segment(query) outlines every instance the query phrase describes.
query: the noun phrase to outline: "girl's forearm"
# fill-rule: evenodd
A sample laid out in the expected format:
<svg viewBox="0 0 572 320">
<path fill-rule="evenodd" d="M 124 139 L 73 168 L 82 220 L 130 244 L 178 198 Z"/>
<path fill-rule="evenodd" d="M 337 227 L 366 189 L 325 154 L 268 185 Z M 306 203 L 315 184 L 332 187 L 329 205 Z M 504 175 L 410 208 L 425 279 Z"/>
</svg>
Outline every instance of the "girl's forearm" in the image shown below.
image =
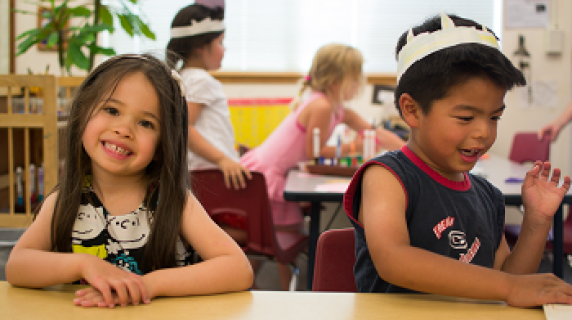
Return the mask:
<svg viewBox="0 0 572 320">
<path fill-rule="evenodd" d="M 29 249 L 19 249 L 15 252 L 12 252 L 6 265 L 6 279 L 13 285 L 18 286 L 39 288 L 54 285 L 73 282 L 82 279 L 81 266 L 83 262 L 91 257 L 85 254 L 63 253 L 48 252 L 39 250 Z"/>
<path fill-rule="evenodd" d="M 248 260 L 242 257 L 232 256 L 220 256 L 194 265 L 157 270 L 142 277 L 152 297 L 163 296 L 182 296 L 211 294 L 246 290 L 251 287 L 254 279 L 252 268 Z"/>
<path fill-rule="evenodd" d="M 211 162 L 216 164 L 226 156 L 225 154 L 216 148 L 198 132 L 195 128 L 190 126 L 189 129 L 189 135 L 188 144 L 189 150 Z"/>
</svg>

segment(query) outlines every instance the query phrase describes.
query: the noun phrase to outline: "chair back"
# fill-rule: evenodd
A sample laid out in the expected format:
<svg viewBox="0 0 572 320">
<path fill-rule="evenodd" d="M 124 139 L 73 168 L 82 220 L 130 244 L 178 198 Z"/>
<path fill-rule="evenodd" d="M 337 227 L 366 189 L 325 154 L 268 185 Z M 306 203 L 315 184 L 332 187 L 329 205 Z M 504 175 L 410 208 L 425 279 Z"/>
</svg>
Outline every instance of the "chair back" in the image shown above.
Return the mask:
<svg viewBox="0 0 572 320">
<path fill-rule="evenodd" d="M 195 170 L 190 172 L 190 179 L 192 191 L 209 215 L 213 216 L 223 213 L 231 213 L 246 216 L 247 224 L 247 243 L 243 248 L 246 253 L 258 254 L 274 258 L 283 263 L 290 263 L 304 247 L 307 243 L 307 237 L 302 235 L 286 234 L 275 231 L 267 189 L 264 175 L 258 172 L 251 172 L 253 179 L 247 180 L 246 188 L 238 190 L 225 187 L 223 173 L 217 169 L 208 170 Z"/>
<path fill-rule="evenodd" d="M 357 292 L 353 269 L 355 262 L 355 251 L 354 228 L 348 228 L 346 229 L 331 229 L 324 232 L 319 236 L 317 247 L 312 291 Z"/>
<path fill-rule="evenodd" d="M 549 161 L 549 153 L 550 139 L 546 135 L 540 141 L 536 132 L 517 132 L 514 136 L 509 157 L 510 160 L 519 163 L 539 161 Z"/>
</svg>

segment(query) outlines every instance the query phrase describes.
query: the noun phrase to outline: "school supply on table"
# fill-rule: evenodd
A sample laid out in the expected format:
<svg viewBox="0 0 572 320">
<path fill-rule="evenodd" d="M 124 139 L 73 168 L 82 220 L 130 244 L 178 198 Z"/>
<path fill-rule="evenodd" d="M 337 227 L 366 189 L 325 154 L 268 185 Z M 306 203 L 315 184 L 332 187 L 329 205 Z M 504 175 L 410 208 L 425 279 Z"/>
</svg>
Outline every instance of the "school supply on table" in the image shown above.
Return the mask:
<svg viewBox="0 0 572 320">
<path fill-rule="evenodd" d="M 572 306 L 570 305 L 556 304 L 547 304 L 542 306 L 547 320 L 565 320 L 572 319 Z"/>
</svg>

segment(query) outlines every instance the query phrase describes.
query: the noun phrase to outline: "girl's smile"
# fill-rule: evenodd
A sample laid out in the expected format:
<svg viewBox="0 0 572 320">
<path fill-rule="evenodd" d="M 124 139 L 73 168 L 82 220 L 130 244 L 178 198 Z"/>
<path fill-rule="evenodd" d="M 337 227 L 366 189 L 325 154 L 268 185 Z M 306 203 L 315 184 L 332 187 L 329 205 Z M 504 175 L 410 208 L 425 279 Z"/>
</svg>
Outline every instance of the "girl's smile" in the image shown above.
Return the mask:
<svg viewBox="0 0 572 320">
<path fill-rule="evenodd" d="M 96 107 L 88 122 L 82 138 L 84 148 L 92 160 L 92 169 L 94 175 L 100 172 L 110 173 L 114 176 L 120 175 L 143 174 L 145 169 L 153 159 L 160 135 L 160 109 L 158 97 L 154 88 L 144 74 L 138 72 L 124 76 L 108 100 Z"/>
</svg>

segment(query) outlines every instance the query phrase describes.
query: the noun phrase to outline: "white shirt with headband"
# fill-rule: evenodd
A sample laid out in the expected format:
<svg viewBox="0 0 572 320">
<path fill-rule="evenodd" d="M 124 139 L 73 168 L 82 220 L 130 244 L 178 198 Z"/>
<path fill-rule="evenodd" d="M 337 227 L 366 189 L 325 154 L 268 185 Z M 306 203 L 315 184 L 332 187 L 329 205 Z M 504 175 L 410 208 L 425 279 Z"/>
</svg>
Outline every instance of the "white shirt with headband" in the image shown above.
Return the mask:
<svg viewBox="0 0 572 320">
<path fill-rule="evenodd" d="M 234 130 L 230 118 L 230 112 L 227 99 L 221 83 L 204 70 L 199 68 L 186 68 L 179 71 L 186 88 L 186 98 L 188 102 L 205 105 L 204 106 L 193 127 L 212 145 L 234 161 L 239 161 L 239 156 L 235 146 L 235 139 Z M 189 150 L 188 155 L 188 170 L 213 168 L 217 168 L 217 165 L 194 153 Z"/>
</svg>

